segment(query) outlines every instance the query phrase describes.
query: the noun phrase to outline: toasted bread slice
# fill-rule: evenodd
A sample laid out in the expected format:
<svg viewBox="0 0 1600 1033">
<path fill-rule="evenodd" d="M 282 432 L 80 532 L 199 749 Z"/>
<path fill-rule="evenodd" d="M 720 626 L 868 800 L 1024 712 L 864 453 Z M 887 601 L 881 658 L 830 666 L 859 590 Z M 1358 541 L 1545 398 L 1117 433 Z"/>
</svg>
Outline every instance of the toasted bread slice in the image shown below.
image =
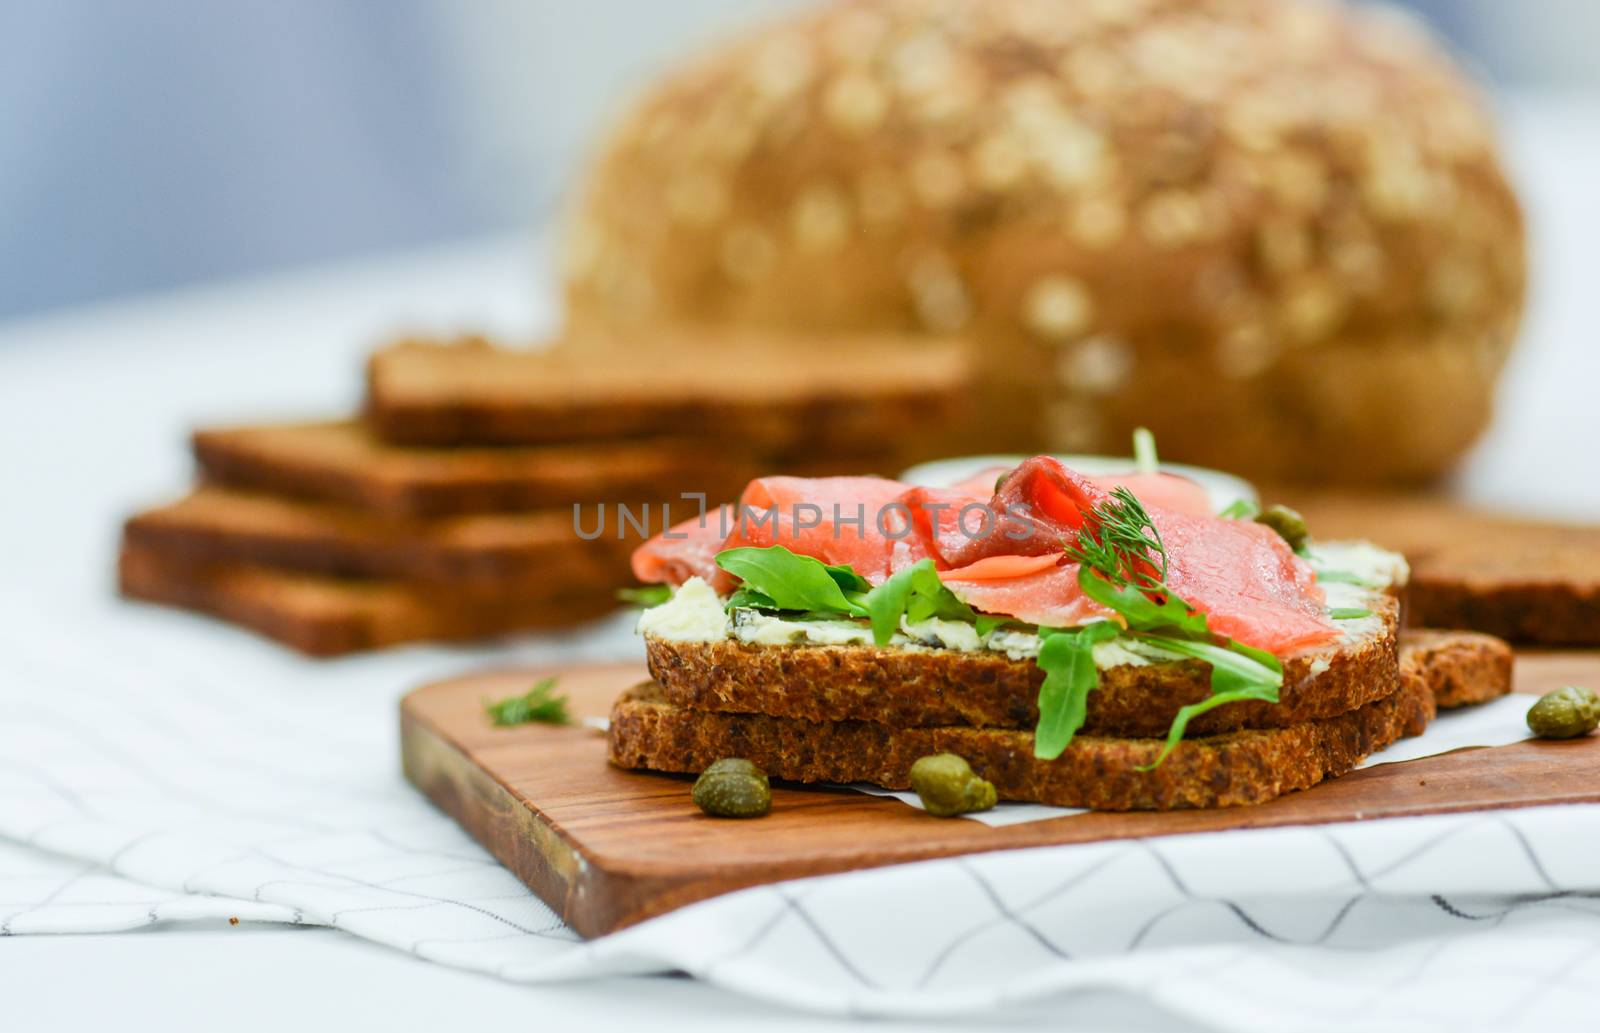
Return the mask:
<svg viewBox="0 0 1600 1033">
<path fill-rule="evenodd" d="M 1413 566 L 1407 617 L 1410 625 L 1479 630 L 1514 642 L 1558 646 L 1600 646 L 1600 528 L 1477 509 L 1437 495 L 1356 495 L 1288 490 L 1286 495 L 1320 538 L 1357 534 L 1404 553 Z"/>
<path fill-rule="evenodd" d="M 1036 700 L 1044 675 L 1032 657 L 1015 658 L 998 651 L 844 645 L 754 645 L 728 638 L 705 642 L 672 641 L 646 634 L 648 667 L 667 701 L 685 708 L 770 715 L 812 721 L 862 720 L 895 727 L 964 726 L 1030 729 L 1038 722 Z M 1329 646 L 1305 650 L 1284 659 L 1285 682 L 1277 704 L 1254 701 L 1226 704 L 1195 718 L 1189 727 L 1197 734 L 1290 725 L 1341 714 L 1392 693 L 1398 676 L 1398 603 L 1388 594 L 1373 591 L 1362 598 L 1374 616 L 1357 622 L 1352 634 Z M 1131 736 L 1163 736 L 1180 707 L 1209 698 L 1211 667 L 1200 661 L 1117 663 L 1101 669 L 1099 687 L 1090 694 L 1084 732 Z"/>
<path fill-rule="evenodd" d="M 453 344 L 402 343 L 377 351 L 369 362 L 367 414 L 383 439 L 402 444 L 524 444 L 674 434 L 768 449 L 800 447 L 852 450 L 866 442 L 905 437 L 907 427 L 937 425 L 961 406 L 970 377 L 964 348 L 954 342 L 919 341 L 913 353 L 893 338 L 792 338 L 680 330 L 655 332 L 648 348 L 629 348 L 627 340 L 573 340 L 543 351 L 502 349 L 474 339 Z"/>
<path fill-rule="evenodd" d="M 706 493 L 712 504 L 735 495 L 755 472 L 753 463 L 736 451 L 712 450 L 678 439 L 592 444 L 561 444 L 524 448 L 407 449 L 382 443 L 361 423 L 335 421 L 202 429 L 193 434 L 193 449 L 205 478 L 220 484 L 346 504 L 402 518 L 535 509 L 597 503 L 677 500 L 684 491 Z"/>
<path fill-rule="evenodd" d="M 653 682 L 628 692 L 612 708 L 609 730 L 610 758 L 619 767 L 697 773 L 724 756 L 748 758 L 773 777 L 802 782 L 868 782 L 894 789 L 908 788 L 910 767 L 919 757 L 946 751 L 960 755 L 1006 799 L 1102 810 L 1160 810 L 1260 803 L 1350 770 L 1365 757 L 1402 737 L 1422 733 L 1434 714 L 1433 697 L 1421 680 L 1409 680 L 1380 697 L 1339 716 L 1270 729 L 1253 729 L 1184 740 L 1161 765 L 1146 773 L 1136 769 L 1155 760 L 1163 745 L 1159 739 L 1078 735 L 1057 760 L 1034 758 L 1031 731 L 947 726 L 896 729 L 865 721 L 818 722 L 756 714 L 729 714 L 693 710 L 672 704 Z"/>
<path fill-rule="evenodd" d="M 425 520 L 384 518 L 361 510 L 204 486 L 178 501 L 131 517 L 124 527 L 127 542 L 193 561 L 241 562 L 337 576 L 391 578 L 504 587 L 513 581 L 545 595 L 553 585 L 574 592 L 604 593 L 628 581 L 628 557 L 637 540 L 620 539 L 614 530 L 586 542 L 576 534 L 571 509 L 517 514 L 484 514 Z"/>
<path fill-rule="evenodd" d="M 1404 677 L 1421 679 L 1429 688 L 1441 710 L 1487 702 L 1509 693 L 1512 688 L 1513 653 L 1509 645 L 1499 638 L 1476 632 L 1408 628 L 1401 632 L 1400 645 L 1401 670 Z"/>
<path fill-rule="evenodd" d="M 1600 527 L 1547 527 L 1453 543 L 1421 554 L 1413 563 L 1413 582 L 1407 597 L 1411 622 L 1429 627 L 1474 629 L 1513 641 L 1547 645 L 1600 646 Z"/>
<path fill-rule="evenodd" d="M 288 572 L 248 564 L 194 562 L 147 547 L 124 542 L 119 561 L 120 590 L 129 597 L 198 611 L 236 623 L 313 656 L 331 656 L 414 641 L 482 638 L 519 630 L 570 625 L 602 615 L 616 606 L 608 594 L 569 595 L 541 594 L 529 587 L 495 593 L 444 590 L 436 585 L 410 585 L 397 582 L 345 580 Z"/>
</svg>

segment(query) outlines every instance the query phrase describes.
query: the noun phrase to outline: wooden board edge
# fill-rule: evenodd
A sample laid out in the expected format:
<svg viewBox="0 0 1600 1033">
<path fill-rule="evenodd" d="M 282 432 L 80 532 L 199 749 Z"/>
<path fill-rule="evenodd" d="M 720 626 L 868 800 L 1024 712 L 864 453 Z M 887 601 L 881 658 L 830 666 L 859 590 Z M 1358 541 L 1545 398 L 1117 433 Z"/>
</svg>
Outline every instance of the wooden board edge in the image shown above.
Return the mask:
<svg viewBox="0 0 1600 1033">
<path fill-rule="evenodd" d="M 402 772 L 407 780 L 586 939 L 600 936 L 723 892 L 713 880 L 672 878 L 615 869 L 597 863 L 534 806 L 495 778 L 428 721 L 413 714 L 402 703 L 400 728 Z"/>
</svg>

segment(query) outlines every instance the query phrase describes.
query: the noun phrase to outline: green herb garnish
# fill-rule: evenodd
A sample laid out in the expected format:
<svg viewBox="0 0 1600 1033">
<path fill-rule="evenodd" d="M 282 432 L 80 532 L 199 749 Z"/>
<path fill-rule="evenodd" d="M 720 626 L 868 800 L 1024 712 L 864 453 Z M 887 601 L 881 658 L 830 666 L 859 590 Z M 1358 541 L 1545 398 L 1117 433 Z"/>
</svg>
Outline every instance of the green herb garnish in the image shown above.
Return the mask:
<svg viewBox="0 0 1600 1033">
<path fill-rule="evenodd" d="M 1233 502 L 1219 513 L 1218 517 L 1222 519 L 1252 519 L 1260 512 L 1259 507 L 1248 499 L 1240 498 Z"/>
<path fill-rule="evenodd" d="M 1156 635 L 1148 635 L 1141 638 L 1154 645 L 1207 662 L 1212 668 L 1211 683 L 1212 695 L 1199 703 L 1183 706 L 1176 714 L 1161 752 L 1151 764 L 1138 766 L 1137 770 L 1149 771 L 1160 765 L 1182 740 L 1189 722 L 1195 717 L 1224 704 L 1246 700 L 1278 702 L 1283 675 L 1281 663 L 1270 653 L 1226 639 L 1221 644 L 1201 640 L 1172 638 Z"/>
<path fill-rule="evenodd" d="M 1000 628 L 1010 625 L 1031 630 L 1036 630 L 1032 626 L 1008 616 L 984 614 L 976 614 L 974 620 L 975 630 L 980 638 L 985 638 Z"/>
<path fill-rule="evenodd" d="M 1325 582 L 1349 584 L 1366 588 L 1380 588 L 1381 584 L 1348 571 L 1333 569 L 1324 570 L 1314 568 L 1317 580 Z"/>
<path fill-rule="evenodd" d="M 901 570 L 867 593 L 862 600 L 872 624 L 874 640 L 878 645 L 886 645 L 899 628 L 902 615 L 911 625 L 931 619 L 957 620 L 978 623 L 978 615 L 941 583 L 932 559 L 925 559 L 912 566 Z"/>
<path fill-rule="evenodd" d="M 871 586 L 848 566 L 830 566 L 812 557 L 800 556 L 781 546 L 767 548 L 745 547 L 721 551 L 716 557 L 717 565 L 740 579 L 752 594 L 743 605 L 782 610 L 834 612 L 860 617 L 868 616 L 861 600 Z"/>
<path fill-rule="evenodd" d="M 1158 473 L 1159 463 L 1154 434 L 1147 428 L 1141 426 L 1135 429 L 1132 436 L 1136 472 L 1142 475 L 1152 475 Z"/>
<path fill-rule="evenodd" d="M 554 694 L 557 678 L 551 677 L 536 682 L 527 693 L 492 702 L 485 701 L 485 709 L 494 725 L 500 727 L 513 726 L 533 722 L 563 725 L 572 723 L 568 707 L 568 696 Z"/>
<path fill-rule="evenodd" d="M 615 594 L 618 601 L 645 608 L 656 606 L 669 601 L 672 595 L 672 589 L 666 585 L 650 585 L 646 586 L 619 588 Z"/>
<path fill-rule="evenodd" d="M 1039 720 L 1035 733 L 1035 757 L 1047 760 L 1057 759 L 1069 744 L 1085 720 L 1088 694 L 1098 686 L 1098 670 L 1093 657 L 1093 646 L 1118 636 L 1121 627 L 1112 621 L 1100 621 L 1075 629 L 1039 628 L 1041 644 L 1036 663 L 1046 675 L 1038 695 Z"/>
<path fill-rule="evenodd" d="M 1333 608 L 1328 611 L 1329 617 L 1334 620 L 1345 620 L 1365 618 L 1373 615 L 1371 610 L 1363 608 Z"/>
<path fill-rule="evenodd" d="M 1093 658 L 1093 647 L 1120 635 L 1211 665 L 1211 697 L 1178 710 L 1162 753 L 1144 771 L 1159 765 L 1181 740 L 1191 719 L 1220 705 L 1246 699 L 1277 702 L 1283 678 L 1282 664 L 1270 654 L 1210 630 L 1206 615 L 1167 587 L 1168 559 L 1158 529 L 1136 496 L 1121 486 L 1092 511 L 1064 552 L 1079 563 L 1078 583 L 1087 596 L 1119 615 L 1121 624 L 1106 620 L 1071 629 L 1038 628 L 1041 641 L 1037 662 L 1045 677 L 1039 692 L 1035 755 L 1043 759 L 1059 758 L 1085 721 L 1088 694 L 1098 686 L 1099 674 Z M 745 582 L 729 599 L 728 606 L 869 620 L 876 644 L 887 645 L 904 620 L 913 624 L 933 618 L 970 621 L 982 637 L 1015 620 L 1005 616 L 977 614 L 942 584 L 931 558 L 900 571 L 874 589 L 848 566 L 835 566 L 776 547 L 728 549 L 717 556 L 717 564 Z"/>
<path fill-rule="evenodd" d="M 1150 516 L 1135 496 L 1126 487 L 1118 486 L 1111 491 L 1111 498 L 1097 506 L 1065 550 L 1068 556 L 1086 568 L 1095 570 L 1113 583 L 1132 584 L 1145 589 L 1156 590 L 1164 586 L 1167 570 L 1166 551 Z"/>
<path fill-rule="evenodd" d="M 1180 741 L 1190 719 L 1214 707 L 1242 699 L 1261 699 L 1276 703 L 1283 676 L 1281 663 L 1272 655 L 1210 631 L 1206 615 L 1166 587 L 1167 559 L 1163 543 L 1146 510 L 1130 492 L 1118 487 L 1110 498 L 1096 507 L 1066 553 L 1080 562 L 1078 583 L 1087 596 L 1118 614 L 1127 625 L 1125 635 L 1211 664 L 1211 698 L 1183 708 L 1176 715 L 1163 751 L 1144 771 L 1159 765 Z M 1041 723 L 1046 719 L 1041 695 Z M 1090 674 L 1097 684 L 1098 674 L 1091 667 Z M 1036 739 L 1036 756 L 1044 756 Z"/>
<path fill-rule="evenodd" d="M 716 563 L 745 582 L 728 598 L 727 607 L 869 619 L 875 643 L 886 646 L 899 629 L 902 616 L 911 624 L 935 618 L 979 623 L 979 616 L 942 584 L 930 558 L 898 572 L 874 588 L 848 566 L 825 564 L 815 558 L 796 554 L 782 547 L 729 549 L 716 556 Z"/>
</svg>

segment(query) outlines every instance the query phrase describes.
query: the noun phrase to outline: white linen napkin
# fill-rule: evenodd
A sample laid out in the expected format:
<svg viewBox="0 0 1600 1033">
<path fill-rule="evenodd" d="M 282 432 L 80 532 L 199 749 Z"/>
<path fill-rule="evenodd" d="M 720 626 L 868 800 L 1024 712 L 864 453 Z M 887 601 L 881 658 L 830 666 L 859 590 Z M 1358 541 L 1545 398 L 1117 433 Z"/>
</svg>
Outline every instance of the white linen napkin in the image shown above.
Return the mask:
<svg viewBox="0 0 1600 1033">
<path fill-rule="evenodd" d="M 1019 1002 L 1106 987 L 1143 995 L 1172 1010 L 1227 1029 L 1452 1029 L 1466 1023 L 1531 1030 L 1594 1002 L 1600 968 L 1600 806 L 1576 806 L 1202 835 L 980 855 L 757 888 L 702 903 L 587 944 L 453 824 L 404 783 L 398 772 L 394 700 L 414 684 L 484 663 L 592 659 L 630 649 L 625 616 L 575 637 L 534 640 L 493 651 L 410 650 L 314 664 L 204 620 L 111 601 L 42 603 L 0 591 L 0 642 L 8 663 L 0 685 L 0 934 L 121 930 L 166 920 L 208 918 L 331 925 L 434 961 L 527 982 L 678 970 L 748 995 L 817 1011 L 897 1016 L 996 1011 Z"/>
</svg>

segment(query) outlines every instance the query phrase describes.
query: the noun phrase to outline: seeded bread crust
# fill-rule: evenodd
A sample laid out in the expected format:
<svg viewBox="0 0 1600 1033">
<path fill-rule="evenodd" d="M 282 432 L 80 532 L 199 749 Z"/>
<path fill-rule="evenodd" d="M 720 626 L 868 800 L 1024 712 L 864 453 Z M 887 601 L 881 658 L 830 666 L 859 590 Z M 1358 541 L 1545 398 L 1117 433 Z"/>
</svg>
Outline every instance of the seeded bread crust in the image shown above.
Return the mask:
<svg viewBox="0 0 1600 1033">
<path fill-rule="evenodd" d="M 1150 426 L 1170 457 L 1250 475 L 1338 481 L 1427 480 L 1447 469 L 1488 422 L 1495 377 L 1514 339 L 1526 273 L 1521 218 L 1496 154 L 1487 110 L 1442 50 L 1366 5 L 1268 0 L 1152 0 L 1087 3 L 989 0 L 833 0 L 698 54 L 654 85 L 598 150 L 565 241 L 566 312 L 574 327 L 690 323 L 832 332 L 908 328 L 969 338 L 980 361 L 982 415 L 967 450 L 1120 452 L 1134 426 Z"/>
<path fill-rule="evenodd" d="M 863 721 L 816 722 L 762 715 L 709 713 L 672 705 L 654 683 L 626 692 L 612 708 L 609 729 L 610 760 L 620 767 L 694 773 L 729 755 L 749 759 L 773 777 L 800 782 L 868 782 L 894 789 L 908 789 L 910 766 L 921 756 L 946 751 L 965 757 L 977 773 L 994 784 L 1000 798 L 1103 810 L 1160 810 L 1257 804 L 1349 771 L 1364 758 L 1401 737 L 1422 734 L 1435 712 L 1433 697 L 1421 680 L 1410 680 L 1385 696 L 1340 716 L 1267 730 L 1247 730 L 1183 741 L 1156 770 L 1141 773 L 1136 767 L 1153 761 L 1162 747 L 1159 740 L 1079 735 L 1057 760 L 1043 761 L 1033 757 L 1033 733 L 1016 730 L 945 727 L 895 729 Z"/>
<path fill-rule="evenodd" d="M 766 714 L 812 721 L 863 720 L 895 727 L 963 726 L 1031 729 L 1038 721 L 1036 698 L 1044 675 L 1032 659 L 1013 660 L 1000 653 L 820 645 L 764 646 L 725 640 L 706 643 L 674 642 L 646 636 L 648 667 L 669 702 L 685 707 L 713 711 Z M 1391 693 L 1400 672 L 1397 650 L 1399 606 L 1390 596 L 1374 594 L 1366 605 L 1384 620 L 1383 632 L 1352 644 L 1302 652 L 1285 660 L 1285 678 L 1278 705 L 1252 701 L 1224 705 L 1198 717 L 1189 725 L 1195 734 L 1284 726 L 1343 713 Z M 1084 732 L 1134 736 L 1164 736 L 1179 708 L 1209 698 L 1211 667 L 1200 660 L 1103 669 L 1099 688 L 1090 694 Z M 1318 660 L 1327 662 L 1325 671 L 1312 670 Z"/>
<path fill-rule="evenodd" d="M 480 638 L 522 630 L 576 624 L 614 609 L 615 601 L 606 593 L 572 596 L 539 595 L 525 588 L 499 593 L 451 591 L 436 585 L 413 585 L 399 582 L 347 580 L 281 571 L 247 564 L 195 562 L 125 541 L 119 559 L 119 585 L 123 596 L 197 611 L 235 623 L 312 656 L 331 656 L 411 642 Z"/>
<path fill-rule="evenodd" d="M 1401 677 L 1419 680 L 1427 685 L 1440 709 L 1449 709 L 1486 702 L 1507 694 L 1512 690 L 1513 652 L 1506 642 L 1493 636 L 1474 632 L 1408 628 L 1400 634 Z"/>
</svg>

